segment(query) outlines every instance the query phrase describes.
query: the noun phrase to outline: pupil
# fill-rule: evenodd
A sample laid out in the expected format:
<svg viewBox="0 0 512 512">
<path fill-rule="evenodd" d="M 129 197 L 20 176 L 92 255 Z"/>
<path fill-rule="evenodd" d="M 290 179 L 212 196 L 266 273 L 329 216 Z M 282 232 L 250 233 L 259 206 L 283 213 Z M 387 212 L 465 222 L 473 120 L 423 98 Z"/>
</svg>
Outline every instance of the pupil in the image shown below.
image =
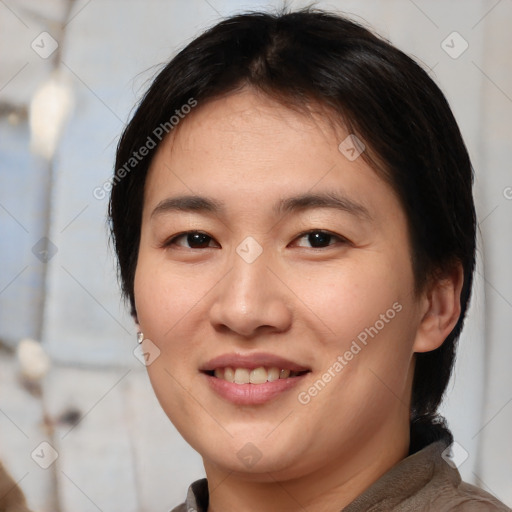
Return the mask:
<svg viewBox="0 0 512 512">
<path fill-rule="evenodd" d="M 318 247 L 322 246 L 329 245 L 329 243 L 331 235 L 330 235 L 326 233 L 317 232 L 315 233 L 310 233 L 309 236 L 309 240 L 310 244 L 314 247 Z"/>
<path fill-rule="evenodd" d="M 207 247 L 209 243 L 209 236 L 201 233 L 194 233 L 188 235 L 187 240 L 188 244 L 192 247 L 192 246 L 196 246 Z"/>
</svg>

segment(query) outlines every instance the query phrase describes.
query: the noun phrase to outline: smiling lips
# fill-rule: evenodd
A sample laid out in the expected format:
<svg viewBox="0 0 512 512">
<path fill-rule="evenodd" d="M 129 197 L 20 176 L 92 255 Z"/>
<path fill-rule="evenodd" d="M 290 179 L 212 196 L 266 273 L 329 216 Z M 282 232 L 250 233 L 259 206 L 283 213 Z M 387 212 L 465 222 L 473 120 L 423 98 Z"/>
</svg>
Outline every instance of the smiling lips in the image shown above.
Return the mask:
<svg viewBox="0 0 512 512">
<path fill-rule="evenodd" d="M 206 377 L 211 388 L 222 397 L 238 405 L 252 405 L 261 404 L 275 397 L 299 383 L 302 377 L 312 370 L 280 357 L 269 354 L 258 353 L 250 355 L 232 354 L 227 354 L 214 358 L 204 365 L 200 370 Z"/>
</svg>

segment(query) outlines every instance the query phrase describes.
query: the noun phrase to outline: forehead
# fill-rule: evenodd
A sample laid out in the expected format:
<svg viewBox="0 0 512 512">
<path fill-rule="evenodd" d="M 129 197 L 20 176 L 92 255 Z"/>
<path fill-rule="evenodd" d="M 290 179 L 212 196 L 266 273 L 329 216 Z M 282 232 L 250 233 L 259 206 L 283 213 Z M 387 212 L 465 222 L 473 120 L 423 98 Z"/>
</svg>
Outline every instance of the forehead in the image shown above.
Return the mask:
<svg viewBox="0 0 512 512">
<path fill-rule="evenodd" d="M 244 90 L 197 106 L 159 146 L 150 168 L 145 189 L 145 205 L 153 208 L 167 196 L 175 193 L 191 195 L 198 194 L 215 198 L 224 203 L 236 203 L 255 213 L 267 203 L 276 203 L 278 199 L 307 192 L 339 192 L 359 203 L 371 213 L 383 199 L 391 200 L 394 193 L 362 158 L 352 158 L 345 151 L 351 136 L 341 124 L 336 125 L 321 108 L 308 112 L 298 112 L 252 90 Z"/>
<path fill-rule="evenodd" d="M 274 157 L 286 153 L 291 147 L 295 147 L 298 139 L 314 138 L 309 145 L 308 151 L 313 155 L 315 148 L 313 142 L 318 146 L 319 139 L 323 139 L 324 145 L 330 145 L 337 140 L 344 138 L 347 134 L 340 117 L 338 124 L 332 122 L 334 114 L 325 107 L 311 103 L 303 107 L 287 106 L 263 93 L 250 88 L 243 89 L 199 104 L 177 127 L 170 135 L 166 142 L 168 147 L 179 147 L 180 151 L 197 150 L 199 146 L 205 150 L 216 146 L 218 140 L 222 139 L 224 146 L 232 151 L 225 155 L 233 157 L 242 152 L 252 157 L 261 149 L 258 145 L 269 141 L 275 135 L 282 133 L 282 137 L 273 140 L 273 144 L 263 152 L 259 151 L 259 156 L 264 157 L 266 153 Z"/>
</svg>

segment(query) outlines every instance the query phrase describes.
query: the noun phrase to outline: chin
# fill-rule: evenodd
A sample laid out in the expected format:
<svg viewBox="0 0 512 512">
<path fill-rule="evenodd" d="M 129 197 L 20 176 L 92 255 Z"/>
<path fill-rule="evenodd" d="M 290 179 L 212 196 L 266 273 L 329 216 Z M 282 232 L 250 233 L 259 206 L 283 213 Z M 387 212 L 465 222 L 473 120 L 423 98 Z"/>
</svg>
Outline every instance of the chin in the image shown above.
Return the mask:
<svg viewBox="0 0 512 512">
<path fill-rule="evenodd" d="M 303 466 L 307 463 L 303 453 L 295 449 L 298 445 L 290 446 L 283 442 L 283 435 L 274 442 L 270 442 L 262 437 L 261 441 L 252 436 L 253 441 L 241 441 L 237 439 L 231 439 L 229 443 L 219 442 L 210 442 L 206 444 L 192 445 L 202 456 L 206 469 L 210 465 L 229 473 L 235 473 L 239 477 L 252 481 L 267 482 L 275 482 L 276 478 L 280 480 L 287 480 L 299 477 L 303 474 L 304 470 Z"/>
</svg>

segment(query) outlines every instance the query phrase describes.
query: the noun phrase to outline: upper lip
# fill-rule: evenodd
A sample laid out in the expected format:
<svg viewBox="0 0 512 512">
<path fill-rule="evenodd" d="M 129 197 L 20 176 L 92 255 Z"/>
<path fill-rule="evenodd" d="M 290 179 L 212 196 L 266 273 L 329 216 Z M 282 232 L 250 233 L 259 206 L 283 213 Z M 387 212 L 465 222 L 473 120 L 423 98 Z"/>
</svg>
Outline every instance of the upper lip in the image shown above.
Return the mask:
<svg viewBox="0 0 512 512">
<path fill-rule="evenodd" d="M 254 369 L 260 367 L 265 367 L 267 368 L 276 367 L 280 369 L 288 369 L 292 371 L 308 371 L 311 369 L 282 357 L 267 353 L 255 353 L 251 354 L 231 353 L 226 353 L 213 358 L 200 367 L 200 371 L 212 371 L 218 368 L 223 368 L 228 367 Z"/>
</svg>

